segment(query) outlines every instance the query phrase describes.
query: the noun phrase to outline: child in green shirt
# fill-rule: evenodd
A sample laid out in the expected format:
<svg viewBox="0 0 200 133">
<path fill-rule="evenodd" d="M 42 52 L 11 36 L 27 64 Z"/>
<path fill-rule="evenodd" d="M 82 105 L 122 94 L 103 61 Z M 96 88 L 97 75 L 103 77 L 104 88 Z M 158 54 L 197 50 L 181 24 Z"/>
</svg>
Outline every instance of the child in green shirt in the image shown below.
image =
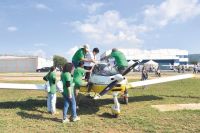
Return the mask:
<svg viewBox="0 0 200 133">
<path fill-rule="evenodd" d="M 49 81 L 50 87 L 50 91 L 48 93 L 47 104 L 48 112 L 54 115 L 55 113 L 56 115 L 56 77 L 55 68 L 53 65 L 50 69 L 50 72 L 45 76 L 42 78 L 46 81 Z"/>
<path fill-rule="evenodd" d="M 74 70 L 73 78 L 75 78 L 73 80 L 75 84 L 75 88 L 74 86 L 75 90 L 75 93 L 77 105 L 78 105 L 80 98 L 79 100 L 78 95 L 81 85 L 83 84 L 83 80 L 82 80 L 84 77 L 86 72 L 89 72 L 93 70 L 86 70 L 82 67 L 84 67 L 84 62 L 82 61 L 80 61 L 77 68 Z M 78 106 L 77 107 L 78 109 Z"/>
<path fill-rule="evenodd" d="M 77 116 L 76 107 L 76 102 L 74 94 L 74 88 L 73 79 L 71 75 L 71 73 L 73 69 L 73 65 L 72 63 L 68 63 L 64 65 L 63 70 L 61 76 L 61 80 L 63 84 L 63 95 L 64 101 L 63 118 L 63 123 L 69 122 L 69 119 L 67 118 L 67 114 L 69 106 L 71 106 L 72 117 L 72 121 L 77 121 L 81 119 Z"/>
</svg>

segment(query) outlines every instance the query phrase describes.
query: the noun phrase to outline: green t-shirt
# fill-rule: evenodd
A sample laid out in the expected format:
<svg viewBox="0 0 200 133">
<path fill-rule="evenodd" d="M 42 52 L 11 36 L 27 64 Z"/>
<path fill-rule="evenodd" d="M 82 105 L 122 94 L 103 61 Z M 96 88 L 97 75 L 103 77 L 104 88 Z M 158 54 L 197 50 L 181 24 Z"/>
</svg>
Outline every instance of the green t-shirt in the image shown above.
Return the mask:
<svg viewBox="0 0 200 133">
<path fill-rule="evenodd" d="M 82 83 L 82 78 L 84 77 L 85 73 L 85 69 L 84 69 L 80 67 L 76 68 L 74 71 L 74 75 L 73 76 L 74 80 L 73 80 L 76 86 L 77 83 L 77 85 L 81 85 Z"/>
<path fill-rule="evenodd" d="M 54 93 L 52 94 L 56 93 L 56 73 L 54 72 L 50 72 L 45 76 L 48 81 L 49 81 L 50 87 L 50 92 L 48 93 Z"/>
<path fill-rule="evenodd" d="M 76 52 L 73 57 L 72 60 L 72 61 L 77 62 L 81 61 L 81 59 L 85 57 L 85 53 L 83 48 L 81 48 L 77 51 Z"/>
<path fill-rule="evenodd" d="M 66 97 L 67 96 L 69 95 L 69 91 L 67 85 L 66 87 L 66 82 L 69 81 L 70 83 L 71 93 L 74 93 L 73 84 L 73 79 L 70 73 L 68 72 L 64 72 L 66 73 L 62 73 L 61 76 L 61 80 L 63 83 L 63 93 Z"/>
<path fill-rule="evenodd" d="M 117 68 L 118 67 L 127 67 L 128 65 L 128 63 L 125 56 L 122 52 L 118 51 L 113 52 L 111 54 L 111 58 L 112 56 L 115 60 Z"/>
</svg>

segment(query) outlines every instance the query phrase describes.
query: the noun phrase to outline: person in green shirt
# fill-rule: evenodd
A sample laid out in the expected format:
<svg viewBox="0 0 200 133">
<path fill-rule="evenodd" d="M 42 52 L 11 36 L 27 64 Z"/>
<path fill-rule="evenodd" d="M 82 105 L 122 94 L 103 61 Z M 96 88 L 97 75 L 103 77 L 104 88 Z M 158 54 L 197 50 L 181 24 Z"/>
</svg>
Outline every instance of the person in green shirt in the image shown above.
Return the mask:
<svg viewBox="0 0 200 133">
<path fill-rule="evenodd" d="M 82 67 L 84 67 L 84 62 L 82 61 L 80 61 L 77 68 L 74 70 L 73 79 L 74 84 L 75 82 L 75 88 L 74 86 L 75 90 L 76 102 L 77 104 L 77 106 L 80 100 L 78 96 L 80 88 L 83 83 L 83 79 L 85 75 L 86 72 L 91 72 L 92 70 L 93 69 L 89 70 L 86 70 Z M 77 107 L 78 109 L 78 106 Z"/>
<path fill-rule="evenodd" d="M 56 115 L 56 77 L 55 68 L 53 65 L 50 69 L 50 72 L 45 76 L 42 78 L 46 81 L 49 81 L 50 87 L 50 91 L 48 93 L 47 104 L 48 112 L 54 115 L 55 113 Z"/>
<path fill-rule="evenodd" d="M 73 65 L 72 63 L 68 63 L 64 65 L 63 70 L 61 76 L 61 80 L 63 84 L 63 94 L 62 92 L 64 100 L 63 117 L 63 123 L 65 123 L 69 122 L 69 118 L 67 118 L 67 114 L 69 106 L 71 106 L 72 120 L 73 121 L 77 121 L 81 119 L 77 116 L 76 107 L 76 102 L 74 94 L 74 86 L 73 79 L 71 74 L 73 69 Z"/>
<path fill-rule="evenodd" d="M 113 48 L 111 53 L 109 57 L 111 57 L 115 59 L 115 65 L 117 68 L 120 74 L 121 74 L 127 69 L 128 65 L 128 63 L 125 56 L 122 52 L 115 48 Z"/>
<path fill-rule="evenodd" d="M 72 58 L 72 62 L 75 68 L 77 68 L 80 61 L 90 62 L 94 62 L 94 63 L 96 62 L 92 59 L 86 59 L 85 57 L 87 52 L 89 52 L 89 46 L 85 45 L 84 44 L 83 48 L 78 49 L 75 54 L 74 54 Z"/>
</svg>

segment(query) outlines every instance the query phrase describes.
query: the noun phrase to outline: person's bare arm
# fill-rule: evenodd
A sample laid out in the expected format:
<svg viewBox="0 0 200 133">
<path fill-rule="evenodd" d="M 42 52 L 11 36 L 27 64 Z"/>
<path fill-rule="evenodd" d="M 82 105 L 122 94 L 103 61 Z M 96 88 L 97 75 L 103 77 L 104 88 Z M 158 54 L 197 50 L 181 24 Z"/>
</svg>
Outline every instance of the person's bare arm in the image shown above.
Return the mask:
<svg viewBox="0 0 200 133">
<path fill-rule="evenodd" d="M 90 62 L 96 63 L 95 62 L 95 60 L 91 59 L 82 58 L 81 61 Z"/>
<path fill-rule="evenodd" d="M 72 98 L 70 85 L 70 81 L 67 81 L 66 83 L 66 87 L 67 87 L 69 94 L 68 92 L 69 95 L 68 96 L 70 100 Z"/>
<path fill-rule="evenodd" d="M 90 58 L 91 57 L 87 58 L 84 57 L 84 55 L 81 59 L 81 61 L 87 62 L 91 62 L 95 63 L 95 61 L 92 57 Z"/>
</svg>

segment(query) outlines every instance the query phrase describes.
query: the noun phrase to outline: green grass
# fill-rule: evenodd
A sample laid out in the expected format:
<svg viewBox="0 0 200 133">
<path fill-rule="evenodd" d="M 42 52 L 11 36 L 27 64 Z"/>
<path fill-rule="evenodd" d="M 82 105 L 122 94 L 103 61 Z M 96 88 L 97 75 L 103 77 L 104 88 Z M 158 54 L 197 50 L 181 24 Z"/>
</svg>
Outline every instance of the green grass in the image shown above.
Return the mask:
<svg viewBox="0 0 200 133">
<path fill-rule="evenodd" d="M 81 117 L 81 121 L 75 123 L 63 124 L 61 123 L 62 115 L 62 105 L 63 103 L 61 95 L 58 95 L 57 107 L 60 114 L 53 116 L 46 113 L 46 93 L 41 91 L 4 90 L 0 90 L 0 132 L 73 132 L 71 133 L 81 132 L 86 133 L 90 132 L 97 133 L 140 132 L 180 132 L 182 133 L 200 132 L 200 111 L 189 111 L 187 110 L 171 112 L 160 112 L 152 108 L 151 105 L 162 104 L 187 103 L 200 103 L 200 79 L 187 79 L 168 83 L 149 86 L 145 89 L 141 88 L 136 88 L 129 91 L 129 104 L 125 105 L 121 104 L 121 114 L 118 119 L 112 118 L 110 114 L 110 108 L 113 103 L 112 99 L 103 99 L 95 101 L 83 97 L 78 113 Z M 34 82 L 26 81 L 26 83 L 39 83 L 34 81 Z"/>
</svg>

